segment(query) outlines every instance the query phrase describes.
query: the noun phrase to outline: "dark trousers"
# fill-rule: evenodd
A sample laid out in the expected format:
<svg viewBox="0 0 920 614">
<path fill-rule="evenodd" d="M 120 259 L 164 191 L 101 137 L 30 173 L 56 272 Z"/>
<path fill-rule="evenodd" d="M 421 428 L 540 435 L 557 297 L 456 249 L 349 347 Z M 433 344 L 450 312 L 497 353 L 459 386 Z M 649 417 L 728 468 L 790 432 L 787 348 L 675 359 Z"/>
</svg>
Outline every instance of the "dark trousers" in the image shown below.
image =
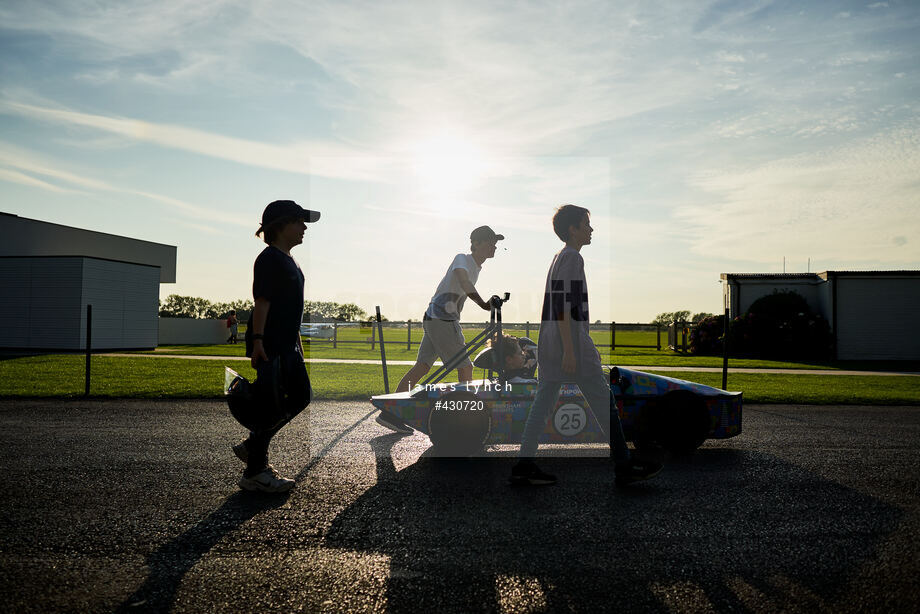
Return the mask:
<svg viewBox="0 0 920 614">
<path fill-rule="evenodd" d="M 250 476 L 260 472 L 268 466 L 268 447 L 275 434 L 295 417 L 309 404 L 312 397 L 312 391 L 309 378 L 301 355 L 298 351 L 281 354 L 281 381 L 285 391 L 285 395 L 282 402 L 286 418 L 272 429 L 258 432 L 251 431 L 246 443 L 248 454 L 247 467 L 245 473 Z"/>
</svg>

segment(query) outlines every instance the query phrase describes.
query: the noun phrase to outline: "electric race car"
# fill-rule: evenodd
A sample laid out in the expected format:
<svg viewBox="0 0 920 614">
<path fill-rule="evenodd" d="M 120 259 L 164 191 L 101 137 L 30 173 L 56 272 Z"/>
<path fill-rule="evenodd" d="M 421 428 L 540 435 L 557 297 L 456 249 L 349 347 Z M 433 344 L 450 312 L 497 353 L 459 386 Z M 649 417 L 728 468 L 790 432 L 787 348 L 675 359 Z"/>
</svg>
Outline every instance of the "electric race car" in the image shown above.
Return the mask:
<svg viewBox="0 0 920 614">
<path fill-rule="evenodd" d="M 537 386 L 535 381 L 508 380 L 498 366 L 503 365 L 502 344 L 497 343 L 477 355 L 474 365 L 488 370 L 488 377 L 468 382 L 443 384 L 439 382 L 464 359 L 478 350 L 491 338 L 501 339 L 501 305 L 510 298 L 506 292 L 504 299 L 492 296 L 490 324 L 459 353 L 411 391 L 373 396 L 371 401 L 375 408 L 391 412 L 430 438 L 436 455 L 453 456 L 475 455 L 488 445 L 519 444 Z M 741 434 L 742 393 L 727 391 L 691 382 L 614 366 L 609 372 L 609 383 L 626 439 L 641 447 L 659 446 L 676 453 L 691 453 L 707 439 L 725 439 Z M 554 444 L 604 443 L 608 440 L 576 384 L 564 384 L 539 443 Z"/>
</svg>

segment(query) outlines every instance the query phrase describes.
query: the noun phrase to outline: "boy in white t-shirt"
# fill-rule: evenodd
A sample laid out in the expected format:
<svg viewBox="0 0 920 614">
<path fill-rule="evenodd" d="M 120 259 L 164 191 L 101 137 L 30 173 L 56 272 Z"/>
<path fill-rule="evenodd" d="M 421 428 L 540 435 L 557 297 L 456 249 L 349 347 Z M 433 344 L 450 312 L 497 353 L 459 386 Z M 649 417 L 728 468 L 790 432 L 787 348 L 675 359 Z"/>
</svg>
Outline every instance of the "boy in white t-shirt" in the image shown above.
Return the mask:
<svg viewBox="0 0 920 614">
<path fill-rule="evenodd" d="M 590 212 L 583 207 L 567 204 L 559 207 L 553 217 L 553 230 L 565 245 L 554 257 L 547 275 L 538 345 L 538 386 L 522 435 L 519 462 L 512 468 L 511 483 L 517 485 L 550 485 L 556 482 L 556 477 L 540 470 L 533 460 L 550 412 L 556 407 L 561 387 L 564 382 L 576 382 L 602 429 L 610 438 L 611 455 L 615 461 L 616 484 L 623 485 L 653 477 L 661 470 L 661 463 L 634 458 L 628 449 L 607 375 L 603 369 L 600 356 L 590 336 L 590 321 L 588 305 L 588 291 L 581 249 L 592 243 L 593 228 L 590 224 Z"/>
<path fill-rule="evenodd" d="M 494 257 L 497 241 L 504 239 L 504 235 L 496 234 L 489 226 L 480 226 L 470 234 L 471 254 L 457 254 L 438 286 L 423 317 L 424 336 L 420 345 L 416 362 L 399 383 L 396 392 L 407 391 L 427 374 L 438 356 L 445 363 L 463 349 L 465 342 L 459 323 L 460 313 L 468 297 L 484 310 L 490 311 L 489 302 L 481 297 L 475 287 L 482 265 L 486 259 Z M 382 410 L 376 419 L 376 423 L 401 433 L 412 433 L 413 429 L 393 414 Z M 473 364 L 468 358 L 457 367 L 459 382 L 472 380 Z"/>
</svg>

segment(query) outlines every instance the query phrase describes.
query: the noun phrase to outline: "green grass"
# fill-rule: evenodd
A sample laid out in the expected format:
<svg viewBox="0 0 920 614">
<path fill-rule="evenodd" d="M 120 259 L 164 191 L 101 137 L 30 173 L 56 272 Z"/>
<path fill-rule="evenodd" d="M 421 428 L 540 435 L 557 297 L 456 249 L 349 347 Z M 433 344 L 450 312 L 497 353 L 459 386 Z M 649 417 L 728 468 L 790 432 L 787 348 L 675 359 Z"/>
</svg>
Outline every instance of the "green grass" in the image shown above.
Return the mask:
<svg viewBox="0 0 920 614">
<path fill-rule="evenodd" d="M 722 356 L 696 356 L 667 349 L 667 332 L 662 330 L 661 341 L 663 348 L 658 351 L 655 346 L 657 337 L 655 329 L 633 330 L 635 326 L 619 325 L 616 335 L 616 348 L 611 352 L 609 328 L 592 331 L 591 335 L 605 364 L 657 366 L 722 367 Z M 338 331 L 339 346 L 334 349 L 332 341 L 322 340 L 303 341 L 307 357 L 322 358 L 380 360 L 380 348 L 378 343 L 371 350 L 371 327 L 343 326 Z M 786 361 L 740 358 L 730 358 L 730 366 L 743 368 L 822 369 L 881 371 L 905 371 L 920 372 L 920 361 Z M 384 327 L 387 360 L 415 360 L 423 333 L 421 324 L 413 321 L 411 331 L 412 349 L 407 349 L 408 328 L 404 326 Z M 153 353 L 219 356 L 244 356 L 244 347 L 241 343 L 236 345 L 184 345 L 162 346 Z M 526 332 L 524 326 L 515 324 L 514 328 L 505 330 L 509 335 L 524 336 Z M 480 327 L 463 328 L 465 338 L 469 341 L 479 333 Z M 529 331 L 530 338 L 537 341 L 540 326 L 532 324 Z M 643 345 L 652 347 L 623 347 L 623 345 Z M 239 339 L 243 339 L 244 324 Z"/>
<path fill-rule="evenodd" d="M 617 348 L 612 352 L 607 348 L 600 347 L 599 351 L 605 364 L 657 366 L 722 367 L 722 358 L 718 356 L 694 356 L 666 349 L 658 350 L 654 348 Z M 920 364 L 915 363 L 893 362 L 814 361 L 810 362 L 731 358 L 729 366 L 743 368 L 823 369 L 920 371 Z M 310 341 L 303 344 L 308 358 L 380 360 L 380 348 L 377 344 L 372 351 L 370 344 L 341 344 L 335 349 L 330 341 Z M 162 346 L 152 353 L 159 354 L 219 356 L 244 356 L 244 345 L 200 345 Z M 419 330 L 417 339 L 413 328 L 414 345 L 407 351 L 405 340 L 397 344 L 393 336 L 385 332 L 387 360 L 415 360 L 421 335 Z M 463 331 L 467 339 L 472 339 L 477 331 Z M 348 336 L 357 338 L 357 334 Z"/>
<path fill-rule="evenodd" d="M 224 378 L 223 363 L 249 377 L 255 376 L 246 362 L 183 360 L 160 358 L 129 358 L 94 356 L 91 365 L 91 396 L 107 397 L 166 398 L 192 398 L 217 396 L 221 395 Z M 57 396 L 70 397 L 81 396 L 84 391 L 84 357 L 77 355 L 44 355 L 11 359 L 0 361 L 0 396 Z"/>
<path fill-rule="evenodd" d="M 212 356 L 220 357 L 223 356 L 230 356 L 243 357 L 245 354 L 245 346 L 241 343 L 233 345 L 228 344 L 210 345 L 161 345 L 156 350 L 141 352 L 137 352 L 142 354 L 169 355 L 189 355 Z"/>
<path fill-rule="evenodd" d="M 91 396 L 113 398 L 220 398 L 224 382 L 224 368 L 228 366 L 249 379 L 255 378 L 255 372 L 246 361 L 192 360 L 141 357 L 135 358 L 93 356 L 91 366 Z M 0 397 L 81 397 L 84 391 L 84 357 L 77 355 L 43 355 L 0 360 Z M 307 364 L 317 399 L 361 399 L 383 392 L 382 370 L 380 366 L 328 364 Z M 390 380 L 394 388 L 409 366 L 389 368 Z"/>
<path fill-rule="evenodd" d="M 850 376 L 794 374 L 728 374 L 728 390 L 743 391 L 745 403 L 839 405 L 920 405 L 920 377 L 902 376 Z M 679 372 L 659 372 L 665 376 L 688 380 L 715 387 L 721 388 L 721 373 Z"/>
<path fill-rule="evenodd" d="M 91 396 L 114 398 L 221 398 L 225 366 L 229 366 L 246 377 L 253 378 L 254 372 L 245 361 L 189 360 L 163 358 L 94 356 L 92 360 L 92 379 Z M 920 377 L 896 376 L 837 376 L 770 374 L 729 374 L 729 389 L 744 391 L 746 403 L 920 405 Z M 84 385 L 84 357 L 77 355 L 44 355 L 0 360 L 0 397 L 82 397 Z M 318 399 L 364 399 L 383 392 L 382 370 L 380 366 L 313 363 L 307 366 Z M 664 375 L 721 387 L 720 373 L 669 372 Z M 388 371 L 392 390 L 409 367 L 392 365 Z"/>
</svg>

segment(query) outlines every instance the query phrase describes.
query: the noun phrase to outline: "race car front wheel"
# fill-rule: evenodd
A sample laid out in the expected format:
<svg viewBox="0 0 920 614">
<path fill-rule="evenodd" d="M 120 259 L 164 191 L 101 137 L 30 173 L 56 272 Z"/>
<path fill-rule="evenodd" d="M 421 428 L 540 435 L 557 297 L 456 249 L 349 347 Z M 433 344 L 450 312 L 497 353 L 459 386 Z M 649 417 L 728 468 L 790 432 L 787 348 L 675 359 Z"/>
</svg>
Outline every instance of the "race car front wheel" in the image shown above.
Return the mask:
<svg viewBox="0 0 920 614">
<path fill-rule="evenodd" d="M 491 410 L 490 405 L 471 392 L 458 390 L 431 401 L 428 426 L 429 437 L 432 443 L 435 456 L 446 457 L 467 457 L 480 453 L 491 431 Z"/>
<path fill-rule="evenodd" d="M 660 398 L 648 402 L 639 415 L 639 432 L 635 442 L 638 448 L 659 446 L 678 454 L 689 454 L 699 447 L 706 439 L 711 427 L 708 409 L 704 400 L 698 395 L 686 390 L 671 391 Z"/>
</svg>

